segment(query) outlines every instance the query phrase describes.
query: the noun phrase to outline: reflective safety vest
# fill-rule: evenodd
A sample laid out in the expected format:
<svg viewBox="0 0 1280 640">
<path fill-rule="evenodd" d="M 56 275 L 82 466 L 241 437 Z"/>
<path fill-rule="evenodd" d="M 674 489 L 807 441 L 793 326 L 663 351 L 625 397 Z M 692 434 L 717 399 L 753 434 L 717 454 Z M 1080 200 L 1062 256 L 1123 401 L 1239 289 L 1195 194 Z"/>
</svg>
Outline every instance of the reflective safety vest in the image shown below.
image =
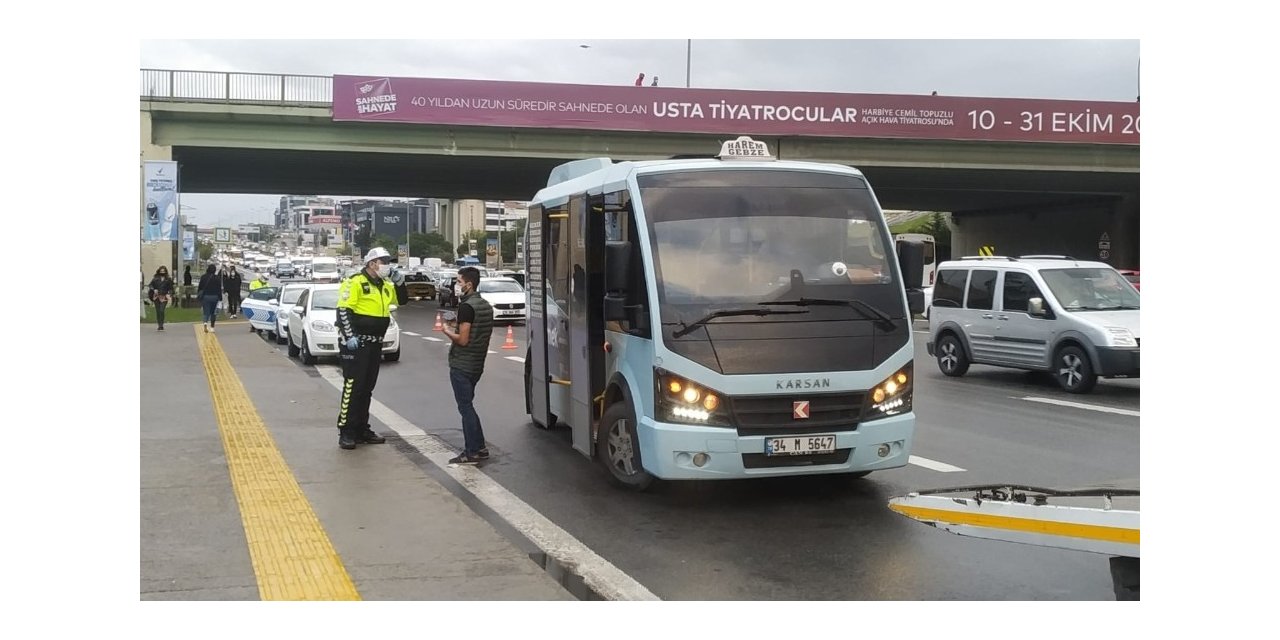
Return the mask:
<svg viewBox="0 0 1280 640">
<path fill-rule="evenodd" d="M 258 279 L 255 279 L 250 283 L 249 290 L 252 291 L 265 286 L 269 284 Z"/>
</svg>

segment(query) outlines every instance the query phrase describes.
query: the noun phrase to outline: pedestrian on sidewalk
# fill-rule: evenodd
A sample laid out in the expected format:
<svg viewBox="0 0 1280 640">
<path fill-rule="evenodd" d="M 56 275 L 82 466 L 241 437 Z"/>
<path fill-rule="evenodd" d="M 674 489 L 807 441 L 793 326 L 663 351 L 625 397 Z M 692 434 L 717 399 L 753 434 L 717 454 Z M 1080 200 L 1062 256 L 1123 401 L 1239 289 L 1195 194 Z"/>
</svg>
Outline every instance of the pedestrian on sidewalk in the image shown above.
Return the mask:
<svg viewBox="0 0 1280 640">
<path fill-rule="evenodd" d="M 464 450 L 457 456 L 449 460 L 449 464 L 475 464 L 490 457 L 481 423 L 474 406 L 475 389 L 482 375 L 488 351 L 493 322 L 493 310 L 489 303 L 476 293 L 480 277 L 476 267 L 464 267 L 458 271 L 458 280 L 461 293 L 455 327 L 445 326 L 442 332 L 452 341 L 448 357 L 451 383 L 461 419 L 464 438 Z"/>
<path fill-rule="evenodd" d="M 390 323 L 390 306 L 408 299 L 404 275 L 390 264 L 391 256 L 384 247 L 374 247 L 364 256 L 364 269 L 342 281 L 338 292 L 337 319 L 339 335 L 339 362 L 342 368 L 344 380 L 337 423 L 340 449 L 355 449 L 358 444 L 376 444 L 385 442 L 385 438 L 372 430 L 369 424 L 369 409 L 373 390 L 376 384 L 382 358 L 382 343 Z"/>
<path fill-rule="evenodd" d="M 156 309 L 157 330 L 164 331 L 165 311 L 172 300 L 174 281 L 168 274 L 167 267 L 160 265 L 149 285 L 148 297 Z"/>
<path fill-rule="evenodd" d="M 240 307 L 242 287 L 243 281 L 238 269 L 233 265 L 225 265 L 222 281 L 223 289 L 227 297 L 227 308 L 230 318 L 236 318 Z"/>
<path fill-rule="evenodd" d="M 197 299 L 202 303 L 202 308 L 205 332 L 213 334 L 216 323 L 217 307 L 222 297 L 222 282 L 216 271 L 215 265 L 209 264 L 204 275 L 202 276 L 197 289 Z"/>
</svg>

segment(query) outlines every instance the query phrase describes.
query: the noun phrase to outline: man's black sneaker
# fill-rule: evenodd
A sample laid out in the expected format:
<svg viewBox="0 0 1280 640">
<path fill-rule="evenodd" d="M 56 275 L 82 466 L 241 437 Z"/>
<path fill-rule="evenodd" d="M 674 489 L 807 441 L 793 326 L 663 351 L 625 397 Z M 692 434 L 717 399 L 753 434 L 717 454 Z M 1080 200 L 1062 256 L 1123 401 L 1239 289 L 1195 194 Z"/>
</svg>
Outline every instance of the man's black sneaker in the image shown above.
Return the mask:
<svg viewBox="0 0 1280 640">
<path fill-rule="evenodd" d="M 378 434 L 371 429 L 366 427 L 360 434 L 358 437 L 358 442 L 362 444 L 377 444 L 386 443 L 386 438 Z"/>
<path fill-rule="evenodd" d="M 352 435 L 348 433 L 342 433 L 339 438 L 339 446 L 343 449 L 355 449 L 357 444 L 356 438 Z"/>
<path fill-rule="evenodd" d="M 480 460 L 488 460 L 490 457 L 490 453 L 487 447 L 479 450 L 475 455 L 476 458 Z"/>
<path fill-rule="evenodd" d="M 448 461 L 449 464 L 466 464 L 473 465 L 477 464 L 481 460 L 477 457 L 469 456 L 464 452 L 449 460 Z"/>
</svg>

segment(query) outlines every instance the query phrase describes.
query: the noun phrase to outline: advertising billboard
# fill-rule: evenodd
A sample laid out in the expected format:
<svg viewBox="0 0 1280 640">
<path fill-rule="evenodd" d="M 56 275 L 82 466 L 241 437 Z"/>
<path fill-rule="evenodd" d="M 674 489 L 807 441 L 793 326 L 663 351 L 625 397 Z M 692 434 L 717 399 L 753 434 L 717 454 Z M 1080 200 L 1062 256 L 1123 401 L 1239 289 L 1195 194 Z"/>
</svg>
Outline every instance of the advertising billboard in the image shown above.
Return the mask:
<svg viewBox="0 0 1280 640">
<path fill-rule="evenodd" d="M 172 161 L 145 161 L 143 173 L 143 241 L 173 241 L 179 239 L 178 164 Z"/>
<path fill-rule="evenodd" d="M 335 75 L 333 79 L 333 120 L 350 121 L 714 134 L 884 138 L 1131 144 L 1140 144 L 1140 105 L 1136 102 L 1113 102 L 923 95 L 830 93 L 594 85 Z"/>
</svg>

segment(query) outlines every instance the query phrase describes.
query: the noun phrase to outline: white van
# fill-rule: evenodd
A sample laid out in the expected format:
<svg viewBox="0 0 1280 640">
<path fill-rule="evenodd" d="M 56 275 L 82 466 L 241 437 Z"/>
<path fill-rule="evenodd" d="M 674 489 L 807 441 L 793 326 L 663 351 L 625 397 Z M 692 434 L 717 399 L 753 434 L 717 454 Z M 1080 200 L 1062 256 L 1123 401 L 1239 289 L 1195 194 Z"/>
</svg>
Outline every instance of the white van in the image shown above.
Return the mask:
<svg viewBox="0 0 1280 640">
<path fill-rule="evenodd" d="M 336 258 L 332 257 L 313 257 L 311 263 L 311 281 L 314 283 L 335 283 L 340 282 L 341 277 Z"/>
<path fill-rule="evenodd" d="M 1140 377 L 1140 293 L 1116 270 L 1103 262 L 1081 261 L 1065 256 L 1025 256 L 1021 257 L 971 257 L 940 263 L 933 293 L 928 353 L 936 358 L 941 372 L 948 376 L 963 376 L 973 363 L 1051 372 L 1062 389 L 1072 393 L 1091 392 L 1098 378 Z"/>
</svg>

